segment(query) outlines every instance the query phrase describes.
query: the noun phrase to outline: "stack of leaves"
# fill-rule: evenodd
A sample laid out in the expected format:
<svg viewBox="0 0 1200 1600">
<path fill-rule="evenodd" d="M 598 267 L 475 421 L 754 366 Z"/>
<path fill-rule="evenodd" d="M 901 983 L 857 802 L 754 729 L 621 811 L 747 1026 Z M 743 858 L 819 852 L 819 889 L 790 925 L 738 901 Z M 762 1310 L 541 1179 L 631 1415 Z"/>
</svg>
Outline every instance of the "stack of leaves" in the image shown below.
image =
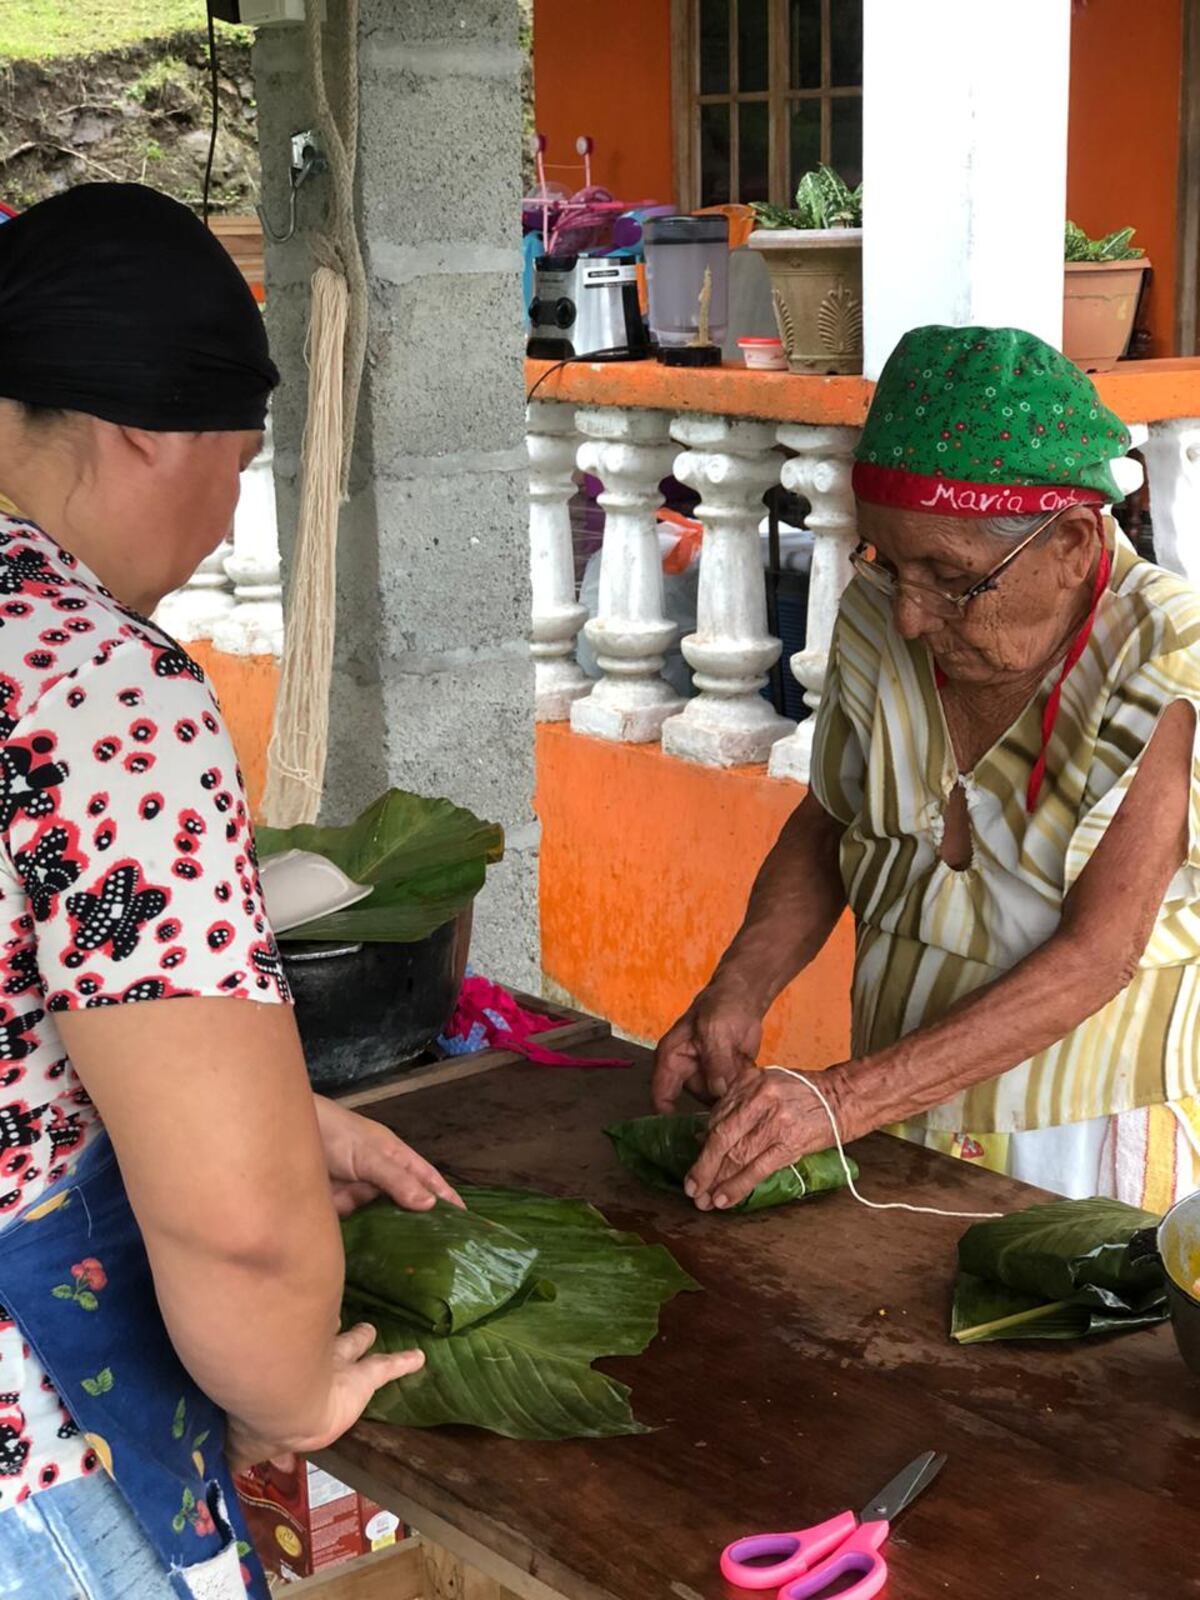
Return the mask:
<svg viewBox="0 0 1200 1600">
<path fill-rule="evenodd" d="M 342 1224 L 347 1259 L 344 1322 L 370 1321 L 378 1331 L 376 1351 L 422 1348 L 427 1361 L 420 1373 L 388 1385 L 375 1396 L 366 1415 L 403 1426 L 470 1424 L 516 1439 L 552 1439 L 610 1436 L 644 1431 L 632 1416 L 628 1388 L 592 1368 L 592 1362 L 606 1356 L 641 1354 L 657 1333 L 660 1307 L 681 1291 L 698 1288 L 665 1249 L 614 1229 L 587 1203 L 516 1190 L 461 1186 L 466 1212 L 440 1203 L 432 1212 L 410 1213 L 381 1200 L 351 1215 Z"/>
<path fill-rule="evenodd" d="M 483 886 L 487 867 L 503 858 L 503 830 L 444 799 L 429 798 L 394 789 L 379 798 L 351 824 L 339 827 L 304 825 L 284 830 L 263 827 L 256 831 L 259 854 L 263 859 L 292 849 L 310 851 L 328 858 L 356 884 L 373 886 L 372 894 L 357 904 L 283 933 L 283 941 L 410 942 L 421 940 L 465 911 Z"/>
<path fill-rule="evenodd" d="M 1135 1237 L 1158 1223 L 1158 1217 L 1113 1199 L 1098 1198 L 1053 1202 L 973 1225 L 959 1240 L 959 1273 L 955 1288 L 951 1334 L 960 1343 L 1013 1339 L 1064 1339 L 1129 1330 L 1164 1320 L 1167 1315 L 1163 1269 L 1155 1252 L 1147 1252 Z"/>
<path fill-rule="evenodd" d="M 650 1116 L 617 1124 L 605 1130 L 622 1164 L 651 1187 L 682 1193 L 683 1182 L 702 1151 L 708 1127 L 708 1115 L 684 1113 Z M 731 1210 L 752 1211 L 773 1207 L 846 1186 L 848 1166 L 851 1177 L 858 1178 L 858 1166 L 847 1157 L 845 1165 L 835 1148 L 802 1158 L 759 1183 L 747 1198 Z"/>
</svg>

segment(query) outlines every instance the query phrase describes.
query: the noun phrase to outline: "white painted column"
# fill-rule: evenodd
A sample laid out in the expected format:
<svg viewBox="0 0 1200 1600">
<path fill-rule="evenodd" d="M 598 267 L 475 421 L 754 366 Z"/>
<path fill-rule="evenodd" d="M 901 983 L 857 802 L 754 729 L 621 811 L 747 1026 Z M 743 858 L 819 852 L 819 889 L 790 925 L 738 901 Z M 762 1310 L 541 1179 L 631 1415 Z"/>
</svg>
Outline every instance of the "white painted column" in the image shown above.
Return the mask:
<svg viewBox="0 0 1200 1600">
<path fill-rule="evenodd" d="M 1146 463 L 1157 564 L 1185 576 L 1193 583 L 1200 582 L 1200 418 L 1184 418 L 1151 423 L 1148 439 L 1138 444 Z"/>
<path fill-rule="evenodd" d="M 224 570 L 233 587 L 233 607 L 213 626 L 213 646 L 230 654 L 282 656 L 284 625 L 281 569 L 273 469 L 273 437 L 269 418 L 261 453 L 243 475 L 234 525 L 233 552 L 224 560 Z"/>
<path fill-rule="evenodd" d="M 688 448 L 675 461 L 674 475 L 702 495 L 696 514 L 705 526 L 700 559 L 696 633 L 683 640 L 682 652 L 693 669 L 698 695 L 663 727 L 663 749 L 669 754 L 716 766 L 764 762 L 774 744 L 795 729 L 760 693 L 781 650 L 781 642 L 767 631 L 766 594 L 759 527 L 764 515 L 763 494 L 778 480 L 780 461 L 771 424 L 703 415 L 681 415 L 675 419 L 671 434 Z"/>
<path fill-rule="evenodd" d="M 578 410 L 577 426 L 584 439 L 578 450 L 578 466 L 604 483 L 599 502 L 606 515 L 601 558 L 598 613 L 584 628 L 603 675 L 590 694 L 571 705 L 571 725 L 576 731 L 620 742 L 646 743 L 659 739 L 664 721 L 684 704 L 661 675 L 666 652 L 678 632 L 665 615 L 660 551 L 655 513 L 662 502 L 658 484 L 670 473 L 675 454 L 669 442 L 668 415 L 659 411 L 597 407 Z"/>
<path fill-rule="evenodd" d="M 854 497 L 851 488 L 852 456 L 860 431 L 850 427 L 813 427 L 787 424 L 778 428 L 779 442 L 796 454 L 784 464 L 780 478 L 787 488 L 805 497 L 812 507 L 807 523 L 814 535 L 806 620 L 805 648 L 790 659 L 791 670 L 806 691 L 804 699 L 812 714 L 799 725 L 793 735 L 772 748 L 769 775 L 808 783 L 816 717 L 824 687 L 828 658 L 841 595 L 852 575 L 849 557 L 857 541 Z"/>
<path fill-rule="evenodd" d="M 587 611 L 577 600 L 569 505 L 576 488 L 572 474 L 578 443 L 574 407 L 557 402 L 534 400 L 527 408 L 527 448 L 529 457 L 530 535 L 530 561 L 532 592 L 531 652 L 535 665 L 535 720 L 543 722 L 568 721 L 573 703 L 591 691 L 591 681 L 574 660 L 575 641 Z"/>
<path fill-rule="evenodd" d="M 864 0 L 864 76 L 863 80 L 865 373 L 874 379 L 902 333 L 921 324 L 1020 326 L 1059 346 L 1061 342 L 1071 0 L 1005 0 L 1004 4 L 942 0 Z"/>
<path fill-rule="evenodd" d="M 165 597 L 155 613 L 155 621 L 180 644 L 211 639 L 215 631 L 234 609 L 235 600 L 224 564 L 233 552 L 233 545 L 226 540 L 204 559 L 183 588 Z"/>
</svg>

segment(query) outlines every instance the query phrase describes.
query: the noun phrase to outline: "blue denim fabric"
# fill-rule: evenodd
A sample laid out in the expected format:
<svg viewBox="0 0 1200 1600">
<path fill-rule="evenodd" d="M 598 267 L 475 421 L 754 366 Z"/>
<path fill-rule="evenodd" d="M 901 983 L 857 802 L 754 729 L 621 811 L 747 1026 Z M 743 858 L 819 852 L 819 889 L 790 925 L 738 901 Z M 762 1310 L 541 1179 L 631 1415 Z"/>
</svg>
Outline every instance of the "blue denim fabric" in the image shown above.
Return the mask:
<svg viewBox="0 0 1200 1600">
<path fill-rule="evenodd" d="M 39 1492 L 0 1513 L 0 1600 L 178 1600 L 155 1550 L 145 1538 L 127 1502 L 102 1471 Z"/>
</svg>

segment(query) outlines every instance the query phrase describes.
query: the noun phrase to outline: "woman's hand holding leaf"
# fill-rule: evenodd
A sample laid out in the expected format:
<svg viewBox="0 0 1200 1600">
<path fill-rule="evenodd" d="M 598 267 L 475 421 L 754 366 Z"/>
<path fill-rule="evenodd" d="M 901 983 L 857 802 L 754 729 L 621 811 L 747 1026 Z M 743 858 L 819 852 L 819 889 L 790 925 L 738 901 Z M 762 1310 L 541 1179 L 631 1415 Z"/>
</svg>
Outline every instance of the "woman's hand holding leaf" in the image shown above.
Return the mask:
<svg viewBox="0 0 1200 1600">
<path fill-rule="evenodd" d="M 705 1147 L 685 1183 L 685 1191 L 700 1210 L 727 1209 L 738 1204 L 765 1178 L 803 1157 L 827 1149 L 833 1141 L 828 1116 L 812 1091 L 799 1081 L 780 1072 L 762 1070 L 737 1081 L 713 1112 Z M 822 1090 L 832 1107 L 844 1140 L 857 1136 L 866 1129 L 847 1128 L 840 1106 L 836 1076 L 822 1073 Z"/>
<path fill-rule="evenodd" d="M 426 1358 L 419 1348 L 388 1354 L 367 1354 L 376 1340 L 376 1329 L 362 1323 L 339 1336 L 334 1343 L 333 1366 L 321 1428 L 308 1437 L 284 1440 L 265 1440 L 245 1428 L 236 1417 L 229 1416 L 226 1451 L 232 1467 L 238 1471 L 268 1459 L 278 1460 L 296 1453 L 309 1454 L 331 1445 L 355 1424 L 378 1391 L 391 1382 L 421 1370 Z"/>
<path fill-rule="evenodd" d="M 319 1127 L 337 1211 L 343 1217 L 383 1194 L 405 1210 L 430 1210 L 439 1199 L 460 1207 L 463 1203 L 453 1188 L 430 1163 L 383 1125 L 351 1111 L 321 1096 L 315 1096 Z"/>
</svg>

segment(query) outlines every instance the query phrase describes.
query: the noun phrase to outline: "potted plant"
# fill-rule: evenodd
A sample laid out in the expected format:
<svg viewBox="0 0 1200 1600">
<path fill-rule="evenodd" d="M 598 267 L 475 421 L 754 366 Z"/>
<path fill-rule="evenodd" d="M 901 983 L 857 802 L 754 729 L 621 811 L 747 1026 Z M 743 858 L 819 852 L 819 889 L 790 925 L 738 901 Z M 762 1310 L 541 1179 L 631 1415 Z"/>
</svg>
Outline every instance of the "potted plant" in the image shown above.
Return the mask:
<svg viewBox="0 0 1200 1600">
<path fill-rule="evenodd" d="M 862 272 L 862 185 L 852 190 L 833 169 L 823 165 L 800 179 L 792 209 L 763 204 L 753 206 L 757 225 L 747 244 L 762 253 L 770 275 L 773 303 L 780 336 L 791 372 L 818 374 L 861 373 L 863 354 Z"/>
<path fill-rule="evenodd" d="M 1142 249 L 1130 245 L 1135 229 L 1126 226 L 1100 239 L 1091 239 L 1071 221 L 1066 222 L 1063 353 L 1087 370 L 1102 370 L 1112 366 L 1127 351 L 1148 263 Z"/>
</svg>

